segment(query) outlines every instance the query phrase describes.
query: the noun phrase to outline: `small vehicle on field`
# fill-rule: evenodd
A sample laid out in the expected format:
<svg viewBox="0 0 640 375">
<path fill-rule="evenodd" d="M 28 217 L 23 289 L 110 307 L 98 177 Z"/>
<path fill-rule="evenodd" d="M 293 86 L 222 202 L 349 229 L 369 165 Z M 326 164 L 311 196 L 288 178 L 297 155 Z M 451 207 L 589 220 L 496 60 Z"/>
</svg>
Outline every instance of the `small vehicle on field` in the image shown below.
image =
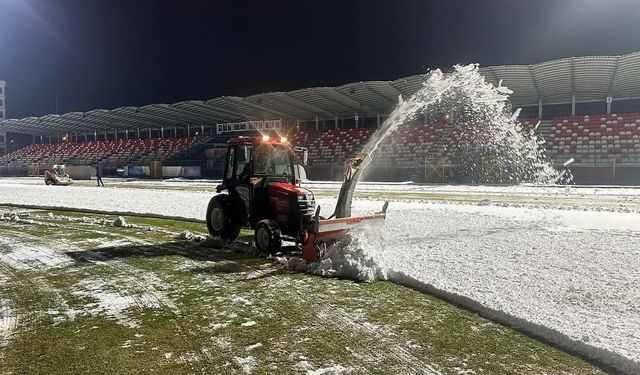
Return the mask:
<svg viewBox="0 0 640 375">
<path fill-rule="evenodd" d="M 52 169 L 46 169 L 44 173 L 44 180 L 46 185 L 54 185 L 67 186 L 73 184 L 74 180 L 70 177 L 68 173 L 66 173 L 66 169 L 65 165 L 54 165 Z"/>
</svg>

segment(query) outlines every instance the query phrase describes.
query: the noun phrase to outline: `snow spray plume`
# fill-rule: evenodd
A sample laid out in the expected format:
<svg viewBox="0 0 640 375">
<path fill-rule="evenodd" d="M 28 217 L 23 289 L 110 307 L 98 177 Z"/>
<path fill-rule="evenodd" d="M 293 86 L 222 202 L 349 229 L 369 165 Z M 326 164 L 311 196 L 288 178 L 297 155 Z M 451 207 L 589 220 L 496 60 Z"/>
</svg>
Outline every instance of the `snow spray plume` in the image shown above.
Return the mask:
<svg viewBox="0 0 640 375">
<path fill-rule="evenodd" d="M 571 173 L 557 171 L 546 159 L 543 148 L 544 141 L 531 130 L 525 131 L 517 120 L 519 110 L 512 114 L 507 107 L 508 97 L 512 92 L 499 84 L 497 87 L 487 82 L 479 72 L 477 64 L 462 66 L 456 65 L 453 72 L 444 75 L 440 70 L 432 71 L 418 91 L 405 101 L 401 99 L 382 126 L 372 135 L 362 152 L 376 158 L 376 152 L 383 141 L 400 127 L 414 120 L 419 116 L 424 116 L 426 122 L 441 121 L 444 114 L 448 114 L 449 135 L 457 142 L 451 144 L 451 150 L 439 150 L 441 156 L 445 152 L 456 161 L 459 169 L 470 175 L 487 177 L 481 161 L 491 158 L 492 170 L 498 172 L 490 182 L 507 183 L 531 182 L 542 183 L 557 183 L 560 179 L 571 178 Z M 319 261 L 309 264 L 300 264 L 292 260 L 290 267 L 325 276 L 345 277 L 365 281 L 386 278 L 386 272 L 376 263 L 376 255 L 385 250 L 384 241 L 374 232 L 352 232 L 343 240 L 329 247 Z"/>
<path fill-rule="evenodd" d="M 448 114 L 448 125 L 451 142 L 441 150 L 436 150 L 438 157 L 446 153 L 458 165 L 458 169 L 463 173 L 487 178 L 492 177 L 491 181 L 473 181 L 477 182 L 514 183 L 526 182 L 545 183 L 566 182 L 561 180 L 570 174 L 558 171 L 550 163 L 544 153 L 544 140 L 532 130 L 525 130 L 517 119 L 520 112 L 510 113 L 507 106 L 509 95 L 513 92 L 500 84 L 496 86 L 486 81 L 479 72 L 477 63 L 464 66 L 455 65 L 453 72 L 445 74 L 440 70 L 431 71 L 420 89 L 407 100 L 401 100 L 382 125 L 372 136 L 362 151 L 376 158 L 376 151 L 385 138 L 402 126 L 422 115 L 427 122 L 441 122 L 444 114 Z M 496 172 L 494 176 L 486 176 L 486 168 L 482 171 L 482 160 L 491 162 L 491 170 Z"/>
</svg>

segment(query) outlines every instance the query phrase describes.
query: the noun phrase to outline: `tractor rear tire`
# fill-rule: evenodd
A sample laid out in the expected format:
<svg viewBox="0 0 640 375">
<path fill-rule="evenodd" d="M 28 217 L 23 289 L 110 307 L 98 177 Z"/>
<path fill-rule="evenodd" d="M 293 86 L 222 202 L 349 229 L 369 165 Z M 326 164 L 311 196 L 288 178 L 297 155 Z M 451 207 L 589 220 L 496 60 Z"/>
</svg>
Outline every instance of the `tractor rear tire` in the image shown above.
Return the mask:
<svg viewBox="0 0 640 375">
<path fill-rule="evenodd" d="M 209 234 L 213 237 L 220 237 L 223 239 L 233 241 L 238 237 L 241 225 L 237 220 L 233 212 L 233 204 L 231 198 L 227 195 L 221 194 L 213 197 L 208 204 L 206 221 Z"/>
<path fill-rule="evenodd" d="M 271 220 L 266 219 L 259 221 L 255 229 L 255 240 L 256 248 L 261 252 L 274 255 L 279 251 L 282 245 L 281 233 L 277 223 Z"/>
</svg>

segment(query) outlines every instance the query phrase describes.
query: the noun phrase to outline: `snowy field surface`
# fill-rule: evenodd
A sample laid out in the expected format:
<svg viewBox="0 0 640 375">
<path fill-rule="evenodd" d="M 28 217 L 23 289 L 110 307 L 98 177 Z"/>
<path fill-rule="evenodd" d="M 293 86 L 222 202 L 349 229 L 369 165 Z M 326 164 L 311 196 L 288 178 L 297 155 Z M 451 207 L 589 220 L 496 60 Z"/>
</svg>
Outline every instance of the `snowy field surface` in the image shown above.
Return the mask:
<svg viewBox="0 0 640 375">
<path fill-rule="evenodd" d="M 538 334 L 555 341 L 568 341 L 566 345 L 629 373 L 640 373 L 640 288 L 640 213 L 608 212 L 523 207 L 395 201 L 390 204 L 387 221 L 382 231 L 385 246 L 373 246 L 369 252 L 380 268 L 386 269 L 397 278 L 405 277 L 446 292 L 468 298 L 491 310 L 543 328 Z M 40 183 L 22 184 L 4 178 L 0 183 L 0 204 L 25 204 L 155 214 L 203 219 L 212 192 L 138 188 L 99 189 L 94 187 L 46 187 Z M 575 189 L 522 186 L 510 188 L 448 186 L 438 186 L 439 191 L 470 192 L 479 190 L 496 194 L 509 194 L 514 191 L 542 195 L 553 189 L 559 194 L 574 194 Z M 597 200 L 601 194 L 621 198 L 639 196 L 640 189 L 590 187 L 579 190 Z M 354 207 L 355 212 L 368 212 L 380 209 L 380 201 L 355 200 Z M 429 189 L 433 187 L 396 183 L 392 189 Z M 331 199 L 318 199 L 325 213 L 333 208 L 335 201 Z M 362 188 L 384 190 L 388 184 L 363 184 Z M 328 183 L 317 183 L 310 187 L 333 186 Z"/>
</svg>

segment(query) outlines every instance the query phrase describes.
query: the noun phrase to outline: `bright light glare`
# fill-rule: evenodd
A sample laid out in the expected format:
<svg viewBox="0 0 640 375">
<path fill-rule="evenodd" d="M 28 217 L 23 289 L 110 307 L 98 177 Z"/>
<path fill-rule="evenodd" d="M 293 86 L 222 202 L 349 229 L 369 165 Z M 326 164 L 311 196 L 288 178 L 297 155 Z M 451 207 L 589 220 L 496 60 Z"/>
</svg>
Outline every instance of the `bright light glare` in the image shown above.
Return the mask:
<svg viewBox="0 0 640 375">
<path fill-rule="evenodd" d="M 280 142 L 283 143 L 287 142 L 287 138 L 285 137 L 281 137 Z"/>
<path fill-rule="evenodd" d="M 269 141 L 270 137 L 267 135 L 263 135 L 262 138 L 262 140 L 266 142 L 267 141 Z"/>
</svg>

